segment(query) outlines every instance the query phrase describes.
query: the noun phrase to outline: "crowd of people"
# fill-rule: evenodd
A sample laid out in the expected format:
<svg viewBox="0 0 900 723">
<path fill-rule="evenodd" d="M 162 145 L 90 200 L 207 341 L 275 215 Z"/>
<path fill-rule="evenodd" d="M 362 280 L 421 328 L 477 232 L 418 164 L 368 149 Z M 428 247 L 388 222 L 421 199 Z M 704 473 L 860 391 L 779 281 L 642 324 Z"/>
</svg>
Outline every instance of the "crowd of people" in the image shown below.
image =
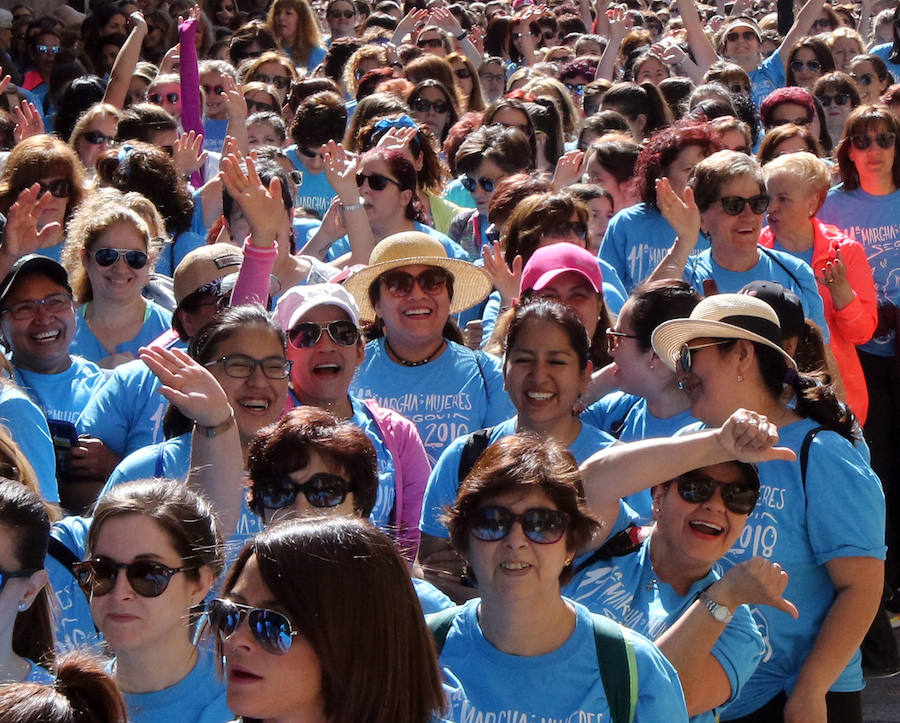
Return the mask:
<svg viewBox="0 0 900 723">
<path fill-rule="evenodd" d="M 0 10 L 0 639 L 0 720 L 63 722 L 436 723 L 443 721 L 695 721 L 861 723 L 864 677 L 900 673 L 893 626 L 900 626 L 900 224 L 900 6 L 893 0 L 807 1 L 529 0 L 96 0 L 67 4 L 49 0 Z"/>
</svg>

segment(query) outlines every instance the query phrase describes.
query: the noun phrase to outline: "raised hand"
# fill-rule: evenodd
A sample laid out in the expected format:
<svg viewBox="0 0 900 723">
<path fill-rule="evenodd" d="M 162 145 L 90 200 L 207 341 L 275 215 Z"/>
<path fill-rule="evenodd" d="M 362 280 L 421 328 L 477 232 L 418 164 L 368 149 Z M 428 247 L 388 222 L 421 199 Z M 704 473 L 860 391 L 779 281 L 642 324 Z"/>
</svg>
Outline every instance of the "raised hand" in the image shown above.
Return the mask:
<svg viewBox="0 0 900 723">
<path fill-rule="evenodd" d="M 413 127 L 405 128 L 394 128 L 392 127 L 380 138 L 376 146 L 378 148 L 397 151 L 404 154 L 413 164 L 415 160 L 410 149 L 410 144 L 418 133 L 418 129 Z"/>
<path fill-rule="evenodd" d="M 816 276 L 818 281 L 826 286 L 830 290 L 836 310 L 842 309 L 856 297 L 847 277 L 846 267 L 843 261 L 840 250 L 837 250 L 837 258 L 833 261 L 827 261 Z"/>
<path fill-rule="evenodd" d="M 176 44 L 165 53 L 159 67 L 159 74 L 178 73 L 180 65 L 180 44 Z"/>
<path fill-rule="evenodd" d="M 783 611 L 796 619 L 800 616 L 795 605 L 783 597 L 788 581 L 788 575 L 777 562 L 772 562 L 760 557 L 753 557 L 729 569 L 710 589 L 710 594 L 716 601 L 727 605 L 732 609 L 740 604 L 757 605 L 765 605 Z"/>
<path fill-rule="evenodd" d="M 562 155 L 557 161 L 552 180 L 552 186 L 558 190 L 563 190 L 569 186 L 578 183 L 584 171 L 584 163 L 585 153 L 577 150 L 573 150 Z"/>
<path fill-rule="evenodd" d="M 619 41 L 625 37 L 633 28 L 633 20 L 630 14 L 621 6 L 617 6 L 607 10 L 606 15 L 608 19 L 610 30 L 610 39 Z"/>
<path fill-rule="evenodd" d="M 726 421 L 718 431 L 717 439 L 730 458 L 745 462 L 752 463 L 776 460 L 792 461 L 796 460 L 796 454 L 789 448 L 775 446 L 779 439 L 777 427 L 764 416 L 754 411 L 738 408 Z"/>
<path fill-rule="evenodd" d="M 506 306 L 519 296 L 523 264 L 522 256 L 516 255 L 511 269 L 507 264 L 499 241 L 491 244 L 485 244 L 482 248 L 482 257 L 484 261 L 484 269 L 491 277 L 495 287 L 501 294 L 502 301 Z"/>
<path fill-rule="evenodd" d="M 234 79 L 227 75 L 222 75 L 223 98 L 226 108 L 226 114 L 230 122 L 238 122 L 243 123 L 246 119 L 248 115 L 248 110 L 245 98 L 236 84 Z"/>
<path fill-rule="evenodd" d="M 188 176 L 202 167 L 206 161 L 208 154 L 202 149 L 203 143 L 203 135 L 192 130 L 176 139 L 174 146 L 173 160 L 176 166 L 183 175 Z"/>
<path fill-rule="evenodd" d="M 662 43 L 657 43 L 651 46 L 651 53 L 661 61 L 668 65 L 679 65 L 686 59 L 687 54 L 678 44 Z"/>
<path fill-rule="evenodd" d="M 14 141 L 18 143 L 33 136 L 40 135 L 45 133 L 45 129 L 42 116 L 34 104 L 30 102 L 26 101 L 14 108 L 13 113 L 15 118 L 16 124 L 14 128 Z"/>
<path fill-rule="evenodd" d="M 672 187 L 668 178 L 664 177 L 656 180 L 657 204 L 659 210 L 675 231 L 680 242 L 694 246 L 698 239 L 701 225 L 700 212 L 695 202 L 692 188 L 685 188 L 683 197 L 679 197 Z"/>
<path fill-rule="evenodd" d="M 429 21 L 436 26 L 444 30 L 455 37 L 461 34 L 463 29 L 456 17 L 445 7 L 435 7 L 430 12 L 429 17 Z"/>
<path fill-rule="evenodd" d="M 240 159 L 236 154 L 222 158 L 220 176 L 227 191 L 239 206 L 251 229 L 251 238 L 255 246 L 270 247 L 274 245 L 277 234 L 282 228 L 286 211 L 282 197 L 281 181 L 276 177 L 272 178 L 267 188 L 260 179 L 252 159 L 246 159 L 246 174 L 242 168 Z"/>
<path fill-rule="evenodd" d="M 52 203 L 51 193 L 40 195 L 40 185 L 36 183 L 21 192 L 7 214 L 7 223 L 0 254 L 7 257 L 11 263 L 25 255 L 51 244 L 62 230 L 60 223 L 52 222 L 38 229 L 38 219 L 43 209 Z"/>
<path fill-rule="evenodd" d="M 322 148 L 322 152 L 324 163 L 324 169 L 328 182 L 337 193 L 342 203 L 347 204 L 355 204 L 359 197 L 359 190 L 355 179 L 357 160 L 355 155 L 344 149 L 343 145 L 333 140 L 329 140 Z"/>
<path fill-rule="evenodd" d="M 129 18 L 133 31 L 136 31 L 141 37 L 145 37 L 148 32 L 148 27 L 143 14 L 139 11 L 136 11 L 130 14 Z"/>
</svg>

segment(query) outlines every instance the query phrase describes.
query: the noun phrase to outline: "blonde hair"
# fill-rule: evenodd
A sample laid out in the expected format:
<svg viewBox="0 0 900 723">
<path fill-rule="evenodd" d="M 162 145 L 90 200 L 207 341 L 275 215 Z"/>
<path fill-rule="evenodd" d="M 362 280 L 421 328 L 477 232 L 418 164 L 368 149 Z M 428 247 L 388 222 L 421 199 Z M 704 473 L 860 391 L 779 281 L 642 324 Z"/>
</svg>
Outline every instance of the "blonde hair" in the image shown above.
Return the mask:
<svg viewBox="0 0 900 723">
<path fill-rule="evenodd" d="M 545 77 L 531 79 L 523 88 L 523 91 L 530 92 L 539 97 L 549 98 L 557 103 L 561 116 L 563 136 L 567 140 L 571 139 L 574 135 L 580 116 L 564 84 L 555 78 Z"/>
<path fill-rule="evenodd" d="M 762 170 L 767 184 L 774 176 L 789 175 L 797 180 L 799 187 L 808 189 L 815 193 L 820 194 L 822 203 L 831 183 L 831 174 L 828 166 L 822 159 L 807 151 L 803 151 L 781 155 L 775 158 L 764 165 Z"/>
<path fill-rule="evenodd" d="M 826 35 L 824 39 L 829 50 L 832 50 L 835 43 L 838 39 L 850 39 L 857 43 L 859 49 L 857 54 L 866 54 L 866 46 L 860 34 L 854 29 L 844 26 L 840 26 Z"/>
<path fill-rule="evenodd" d="M 365 60 L 376 60 L 380 65 L 380 67 L 387 67 L 388 63 L 387 55 L 385 50 L 382 46 L 368 45 L 364 45 L 355 51 L 349 58 L 344 68 L 343 81 L 346 89 L 349 96 L 355 98 L 360 78 L 356 78 L 356 72 L 361 62 Z"/>
<path fill-rule="evenodd" d="M 278 39 L 275 30 L 275 14 L 281 7 L 286 6 L 293 8 L 298 16 L 297 28 L 294 37 L 289 40 L 292 60 L 296 63 L 302 64 L 304 69 L 308 61 L 312 48 L 322 45 L 319 27 L 313 10 L 305 0 L 274 0 L 269 10 L 266 20 L 266 24 L 281 45 L 282 41 Z"/>
<path fill-rule="evenodd" d="M 107 117 L 113 118 L 118 122 L 122 115 L 122 111 L 116 107 L 108 103 L 101 102 L 93 105 L 82 114 L 77 121 L 68 140 L 69 145 L 73 148 L 77 150 L 76 146 L 77 142 L 85 132 L 87 127 L 94 121 Z"/>
</svg>

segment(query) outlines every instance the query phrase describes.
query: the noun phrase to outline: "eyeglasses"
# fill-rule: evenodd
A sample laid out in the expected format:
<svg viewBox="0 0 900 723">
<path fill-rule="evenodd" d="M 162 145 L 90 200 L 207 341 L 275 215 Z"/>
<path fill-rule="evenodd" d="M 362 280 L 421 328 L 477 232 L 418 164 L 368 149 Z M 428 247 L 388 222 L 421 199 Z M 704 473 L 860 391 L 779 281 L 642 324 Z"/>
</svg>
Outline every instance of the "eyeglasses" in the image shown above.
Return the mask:
<svg viewBox="0 0 900 723">
<path fill-rule="evenodd" d="M 31 569 L 26 569 L 19 571 L 9 572 L 0 570 L 0 591 L 1 593 L 7 581 L 11 579 L 20 578 L 27 578 L 37 572 L 37 568 L 33 568 Z"/>
<path fill-rule="evenodd" d="M 340 346 L 350 347 L 358 342 L 360 334 L 359 330 L 353 322 L 348 320 L 337 320 L 324 325 L 313 322 L 300 322 L 289 330 L 289 341 L 295 348 L 302 349 L 314 347 L 319 341 L 324 330 L 328 335 L 334 343 Z"/>
<path fill-rule="evenodd" d="M 480 185 L 483 190 L 487 193 L 492 193 L 495 188 L 495 182 L 490 179 L 482 177 L 475 179 L 468 176 L 465 176 L 460 179 L 461 183 L 466 190 L 471 193 L 475 191 L 476 187 Z"/>
<path fill-rule="evenodd" d="M 722 482 L 699 473 L 695 472 L 677 478 L 677 484 L 678 495 L 685 501 L 692 504 L 702 504 L 710 500 L 716 489 L 719 489 L 724 504 L 727 509 L 735 514 L 748 515 L 753 511 L 759 496 L 759 483 L 754 481 Z"/>
<path fill-rule="evenodd" d="M 72 297 L 67 293 L 56 293 L 37 300 L 23 300 L 0 310 L 1 314 L 10 314 L 15 321 L 29 321 L 37 316 L 41 307 L 49 314 L 55 315 L 71 309 L 72 303 Z"/>
<path fill-rule="evenodd" d="M 471 535 L 482 541 L 491 542 L 502 540 L 510 534 L 514 523 L 520 523 L 524 534 L 531 541 L 540 544 L 550 544 L 558 542 L 565 534 L 568 527 L 569 517 L 565 512 L 548 508 L 531 508 L 518 515 L 507 508 L 498 506 L 487 506 L 476 509 L 472 514 L 470 522 Z"/>
<path fill-rule="evenodd" d="M 368 182 L 370 188 L 375 191 L 381 191 L 385 190 L 388 184 L 392 183 L 401 188 L 401 184 L 396 180 L 384 175 L 375 173 L 371 174 L 356 173 L 356 181 L 358 188 L 362 188 L 364 183 Z"/>
<path fill-rule="evenodd" d="M 896 135 L 892 132 L 881 132 L 873 135 L 864 134 L 852 135 L 849 139 L 854 148 L 858 150 L 865 150 L 869 148 L 873 142 L 880 148 L 885 150 L 891 148 L 895 145 L 895 141 Z"/>
<path fill-rule="evenodd" d="M 110 248 L 99 248 L 94 251 L 94 259 L 99 266 L 104 267 L 108 267 L 113 265 L 118 261 L 120 257 L 123 257 L 128 266 L 136 270 L 142 269 L 148 263 L 148 254 L 142 251 L 137 250 Z"/>
<path fill-rule="evenodd" d="M 60 46 L 56 45 L 49 46 L 47 45 L 38 45 L 36 48 L 38 53 L 46 55 L 58 55 L 60 51 Z"/>
<path fill-rule="evenodd" d="M 845 93 L 841 93 L 833 95 L 822 95 L 816 96 L 823 107 L 829 107 L 833 102 L 838 106 L 842 106 L 847 105 L 850 101 L 850 95 Z"/>
<path fill-rule="evenodd" d="M 443 114 L 448 113 L 450 109 L 450 105 L 444 101 L 429 101 L 423 98 L 417 98 L 411 102 L 411 107 L 413 111 L 425 113 L 432 110 L 438 114 Z"/>
<path fill-rule="evenodd" d="M 472 75 L 471 71 L 467 68 L 464 67 L 454 70 L 454 74 L 458 79 L 462 80 L 471 79 Z"/>
<path fill-rule="evenodd" d="M 419 39 L 416 44 L 419 48 L 423 48 L 427 47 L 429 48 L 436 49 L 444 46 L 444 41 L 440 38 L 427 38 L 425 39 Z"/>
<path fill-rule="evenodd" d="M 169 104 L 177 104 L 180 99 L 180 94 L 176 92 L 171 92 L 166 94 L 154 93 L 148 95 L 148 100 L 150 103 L 160 105 L 163 101 L 164 97 Z"/>
<path fill-rule="evenodd" d="M 160 596 L 165 592 L 172 577 L 177 573 L 195 569 L 195 566 L 185 566 L 173 568 L 152 560 L 140 560 L 129 563 L 118 563 L 103 557 L 75 564 L 73 568 L 78 583 L 87 596 L 101 597 L 113 591 L 120 570 L 125 570 L 127 580 L 133 591 L 142 597 L 151 598 Z"/>
<path fill-rule="evenodd" d="M 585 240 L 587 236 L 587 224 L 582 221 L 570 221 L 557 224 L 543 231 L 542 235 L 551 238 L 563 238 L 572 234 L 581 240 Z"/>
<path fill-rule="evenodd" d="M 54 198 L 69 198 L 71 191 L 71 182 L 67 179 L 56 179 L 48 182 L 38 181 L 40 189 L 39 196 L 40 197 L 49 192 Z"/>
<path fill-rule="evenodd" d="M 271 104 L 249 99 L 245 99 L 248 110 L 251 114 L 255 112 L 275 112 L 275 107 Z"/>
<path fill-rule="evenodd" d="M 225 374 L 232 378 L 248 378 L 252 376 L 257 367 L 261 368 L 264 375 L 270 379 L 284 379 L 288 377 L 292 366 L 292 362 L 282 357 L 276 356 L 267 357 L 260 360 L 241 353 L 224 356 L 203 365 L 208 368 L 222 363 Z"/>
<path fill-rule="evenodd" d="M 542 34 L 542 36 L 545 41 L 557 40 L 559 35 L 557 31 L 549 30 L 545 30 Z"/>
<path fill-rule="evenodd" d="M 607 342 L 610 353 L 614 353 L 619 346 L 622 340 L 627 338 L 634 339 L 640 338 L 637 335 L 629 334 L 609 328 L 606 331 Z"/>
<path fill-rule="evenodd" d="M 585 84 L 575 84 L 565 83 L 565 86 L 569 91 L 574 93 L 579 96 L 583 95 L 585 86 Z"/>
<path fill-rule="evenodd" d="M 505 82 L 505 75 L 501 74 L 495 74 L 484 72 L 486 73 L 479 73 L 479 77 L 484 81 L 489 82 L 500 83 Z"/>
<path fill-rule="evenodd" d="M 858 75 L 854 73 L 850 73 L 850 77 L 855 81 L 858 81 L 864 85 L 867 86 L 871 85 L 875 80 L 876 76 L 870 73 L 864 73 Z"/>
<path fill-rule="evenodd" d="M 82 138 L 93 145 L 101 145 L 113 142 L 114 140 L 114 136 L 107 135 L 100 131 L 93 130 L 95 131 L 86 131 L 82 134 Z"/>
<path fill-rule="evenodd" d="M 297 150 L 304 156 L 311 159 L 319 158 L 323 157 L 321 153 L 298 145 Z"/>
<path fill-rule="evenodd" d="M 212 86 L 206 85 L 202 85 L 203 90 L 206 94 L 223 95 L 225 92 L 224 86 L 220 85 Z"/>
<path fill-rule="evenodd" d="M 746 30 L 742 32 L 734 31 L 726 35 L 726 41 L 733 42 L 743 39 L 745 41 L 749 41 L 755 39 L 759 39 L 756 33 L 751 30 Z"/>
<path fill-rule="evenodd" d="M 414 276 L 407 272 L 395 270 L 386 272 L 379 277 L 391 295 L 398 298 L 405 297 L 411 293 L 416 283 L 422 291 L 432 296 L 440 294 L 445 288 L 448 282 L 453 280 L 452 274 L 444 269 L 436 267 L 431 267 Z"/>
<path fill-rule="evenodd" d="M 302 484 L 293 481 L 288 475 L 272 480 L 266 480 L 261 483 L 255 482 L 253 488 L 254 506 L 272 510 L 277 510 L 292 506 L 295 502 L 298 494 L 302 492 L 311 506 L 318 508 L 333 508 L 344 502 L 349 490 L 349 482 L 338 475 L 326 473 L 316 473 Z"/>
<path fill-rule="evenodd" d="M 731 339 L 722 340 L 691 346 L 687 343 L 683 344 L 680 349 L 678 359 L 681 370 L 686 374 L 690 374 L 692 367 L 692 353 L 697 350 L 715 346 L 722 345 L 735 341 Z"/>
<path fill-rule="evenodd" d="M 278 90 L 285 90 L 289 88 L 292 80 L 292 78 L 288 76 L 270 76 L 266 74 L 258 73 L 254 74 L 252 79 L 256 81 L 275 86 Z"/>
<path fill-rule="evenodd" d="M 719 200 L 723 210 L 727 215 L 736 216 L 742 213 L 746 205 L 750 206 L 751 211 L 755 214 L 759 215 L 764 213 L 768 207 L 770 198 L 767 195 L 761 194 L 747 198 L 739 196 L 735 196 L 721 197 Z"/>
<path fill-rule="evenodd" d="M 233 634 L 246 617 L 249 621 L 249 629 L 255 640 L 268 654 L 283 655 L 290 649 L 293 637 L 298 634 L 288 617 L 279 612 L 263 608 L 256 608 L 224 599 L 215 599 L 210 601 L 207 607 L 208 618 L 211 629 L 223 640 Z"/>
<path fill-rule="evenodd" d="M 820 72 L 822 68 L 821 63 L 817 60 L 810 60 L 805 62 L 795 60 L 790 63 L 789 68 L 793 73 L 797 73 L 801 71 L 805 68 L 812 72 Z"/>
<path fill-rule="evenodd" d="M 832 20 L 827 17 L 822 18 L 818 18 L 812 23 L 812 27 L 816 27 L 821 28 L 828 30 L 832 30 L 833 28 Z"/>
<path fill-rule="evenodd" d="M 338 10 L 329 10 L 326 17 L 333 19 L 339 19 L 342 17 L 345 19 L 352 19 L 355 15 L 355 11 L 351 10 L 346 10 L 342 11 Z"/>
<path fill-rule="evenodd" d="M 512 38 L 516 40 L 523 38 L 527 35 L 531 35 L 533 37 L 539 37 L 539 33 L 533 31 L 528 32 L 530 33 L 516 32 L 512 32 Z"/>
</svg>

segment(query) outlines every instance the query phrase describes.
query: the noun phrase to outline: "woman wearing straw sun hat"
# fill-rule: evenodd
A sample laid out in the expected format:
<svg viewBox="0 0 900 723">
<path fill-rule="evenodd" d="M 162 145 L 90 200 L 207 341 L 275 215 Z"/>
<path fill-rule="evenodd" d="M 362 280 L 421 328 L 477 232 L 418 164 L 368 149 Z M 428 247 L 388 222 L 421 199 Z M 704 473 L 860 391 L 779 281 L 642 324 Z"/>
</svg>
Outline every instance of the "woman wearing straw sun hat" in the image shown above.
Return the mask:
<svg viewBox="0 0 900 723">
<path fill-rule="evenodd" d="M 738 541 L 723 560 L 727 567 L 757 556 L 778 561 L 790 577 L 784 596 L 794 602 L 801 613 L 798 621 L 770 607 L 752 609 L 769 651 L 737 699 L 724 712 L 721 719 L 737 721 L 796 720 L 798 714 L 821 720 L 862 721 L 860 691 L 863 685 L 858 648 L 877 610 L 883 584 L 884 500 L 880 484 L 869 465 L 867 452 L 853 433 L 855 421 L 848 409 L 838 401 L 831 387 L 815 376 L 797 372 L 795 362 L 779 347 L 780 331 L 777 314 L 765 302 L 745 294 L 720 294 L 702 300 L 688 318 L 665 321 L 652 333 L 653 348 L 662 361 L 674 370 L 691 403 L 691 413 L 709 426 L 719 426 L 740 408 L 756 411 L 779 428 L 780 444 L 796 452 L 797 460 L 760 463 L 761 497 Z M 796 395 L 790 407 L 781 400 L 786 383 Z"/>
<path fill-rule="evenodd" d="M 362 321 L 372 322 L 366 356 L 349 391 L 359 398 L 376 398 L 379 403 L 402 414 L 416 423 L 432 465 L 446 446 L 457 437 L 504 420 L 513 414 L 513 406 L 504 390 L 500 361 L 492 356 L 466 348 L 449 316 L 481 302 L 493 287 L 488 274 L 469 262 L 449 258 L 440 242 L 421 232 L 404 232 L 389 236 L 378 243 L 371 254 L 370 265 L 351 276 L 344 284 L 357 301 Z"/>
</svg>

